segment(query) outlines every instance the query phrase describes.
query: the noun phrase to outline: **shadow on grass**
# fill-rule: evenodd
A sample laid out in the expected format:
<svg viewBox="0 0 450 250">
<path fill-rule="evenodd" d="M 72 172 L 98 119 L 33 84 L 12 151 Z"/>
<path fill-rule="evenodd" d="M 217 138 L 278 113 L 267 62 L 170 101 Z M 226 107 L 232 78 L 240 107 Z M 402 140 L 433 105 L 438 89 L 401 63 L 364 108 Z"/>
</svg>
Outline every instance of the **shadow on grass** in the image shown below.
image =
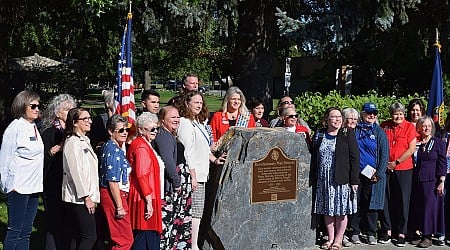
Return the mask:
<svg viewBox="0 0 450 250">
<path fill-rule="evenodd" d="M 42 199 L 40 199 L 37 213 L 33 225 L 33 229 L 30 240 L 30 249 L 45 249 L 45 231 L 46 233 L 45 226 L 45 215 L 43 206 Z M 4 194 L 0 194 L 0 240 L 2 243 L 6 235 L 7 227 L 7 222 L 8 218 L 7 215 L 6 198 Z M 3 249 L 3 244 L 0 244 L 0 249 Z"/>
</svg>

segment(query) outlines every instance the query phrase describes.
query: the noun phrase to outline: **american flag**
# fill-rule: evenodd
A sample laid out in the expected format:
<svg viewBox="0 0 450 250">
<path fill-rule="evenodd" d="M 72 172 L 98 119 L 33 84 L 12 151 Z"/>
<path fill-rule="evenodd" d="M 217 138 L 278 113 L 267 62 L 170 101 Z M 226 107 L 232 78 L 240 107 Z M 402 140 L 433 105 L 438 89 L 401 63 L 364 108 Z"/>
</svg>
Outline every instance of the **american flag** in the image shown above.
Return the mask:
<svg viewBox="0 0 450 250">
<path fill-rule="evenodd" d="M 131 36 L 132 20 L 132 14 L 133 13 L 129 12 L 127 18 L 127 24 L 125 28 L 122 40 L 118 63 L 117 78 L 117 83 L 115 87 L 115 113 L 127 118 L 129 127 L 135 124 L 136 116 L 135 111 L 136 111 L 134 95 L 134 86 L 132 66 Z"/>
</svg>

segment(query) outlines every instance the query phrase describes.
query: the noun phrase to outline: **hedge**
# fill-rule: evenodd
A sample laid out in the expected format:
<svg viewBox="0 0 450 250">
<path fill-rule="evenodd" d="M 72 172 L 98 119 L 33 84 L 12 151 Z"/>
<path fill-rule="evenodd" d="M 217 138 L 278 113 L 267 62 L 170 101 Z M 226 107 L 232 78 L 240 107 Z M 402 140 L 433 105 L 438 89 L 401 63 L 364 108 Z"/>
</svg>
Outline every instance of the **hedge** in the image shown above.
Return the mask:
<svg viewBox="0 0 450 250">
<path fill-rule="evenodd" d="M 341 96 L 337 91 L 333 90 L 326 95 L 320 93 L 306 92 L 296 97 L 295 100 L 296 107 L 299 114 L 310 126 L 313 131 L 320 127 L 323 115 L 326 109 L 330 107 L 337 107 L 341 109 L 352 107 L 359 111 L 360 111 L 364 103 L 368 102 L 372 102 L 376 104 L 379 110 L 378 119 L 380 123 L 390 118 L 389 111 L 390 105 L 396 102 L 402 103 L 406 108 L 411 99 L 418 98 L 422 100 L 426 106 L 428 100 L 416 93 L 413 95 L 409 95 L 405 97 L 387 96 L 379 96 L 376 91 L 369 91 L 366 95 L 356 96 L 351 95 L 345 96 Z"/>
</svg>

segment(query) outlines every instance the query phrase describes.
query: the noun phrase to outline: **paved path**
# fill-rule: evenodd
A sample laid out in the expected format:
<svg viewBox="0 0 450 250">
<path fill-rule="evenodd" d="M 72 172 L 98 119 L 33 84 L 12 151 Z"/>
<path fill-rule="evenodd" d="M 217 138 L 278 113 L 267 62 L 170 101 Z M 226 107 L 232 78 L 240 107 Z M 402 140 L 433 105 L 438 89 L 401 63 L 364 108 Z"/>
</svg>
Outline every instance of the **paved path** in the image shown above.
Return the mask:
<svg viewBox="0 0 450 250">
<path fill-rule="evenodd" d="M 376 250 L 386 250 L 390 249 L 405 250 L 417 250 L 422 249 L 424 248 L 419 248 L 415 246 L 408 243 L 407 242 L 405 247 L 398 247 L 396 246 L 392 243 L 387 243 L 389 244 L 385 244 L 369 245 L 367 244 L 353 245 L 349 247 L 344 247 L 343 250 L 371 250 L 369 249 Z M 427 249 L 437 250 L 441 250 L 450 249 L 450 245 L 442 246 L 438 246 L 434 245 Z M 306 248 L 303 250 L 316 250 L 320 249 L 320 248 L 317 244 L 317 246 L 310 248 Z"/>
</svg>

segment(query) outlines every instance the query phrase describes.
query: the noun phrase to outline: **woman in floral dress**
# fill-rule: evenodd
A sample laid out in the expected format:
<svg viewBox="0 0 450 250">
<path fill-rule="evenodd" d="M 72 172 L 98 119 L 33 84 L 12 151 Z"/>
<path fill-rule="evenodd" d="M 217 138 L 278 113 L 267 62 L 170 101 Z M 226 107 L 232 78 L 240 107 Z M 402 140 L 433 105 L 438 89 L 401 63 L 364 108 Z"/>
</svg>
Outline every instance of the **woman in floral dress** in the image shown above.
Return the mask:
<svg viewBox="0 0 450 250">
<path fill-rule="evenodd" d="M 343 120 L 341 111 L 337 108 L 332 107 L 327 110 L 324 116 L 324 128 L 317 132 L 314 139 L 311 163 L 311 182 L 314 189 L 314 204 L 313 208 L 315 214 L 323 215 L 328 235 L 328 240 L 322 245 L 321 249 L 341 249 L 343 238 L 347 224 L 347 215 L 356 213 L 357 207 L 356 193 L 359 182 L 359 149 L 353 129 L 342 128 L 342 122 Z"/>
</svg>

